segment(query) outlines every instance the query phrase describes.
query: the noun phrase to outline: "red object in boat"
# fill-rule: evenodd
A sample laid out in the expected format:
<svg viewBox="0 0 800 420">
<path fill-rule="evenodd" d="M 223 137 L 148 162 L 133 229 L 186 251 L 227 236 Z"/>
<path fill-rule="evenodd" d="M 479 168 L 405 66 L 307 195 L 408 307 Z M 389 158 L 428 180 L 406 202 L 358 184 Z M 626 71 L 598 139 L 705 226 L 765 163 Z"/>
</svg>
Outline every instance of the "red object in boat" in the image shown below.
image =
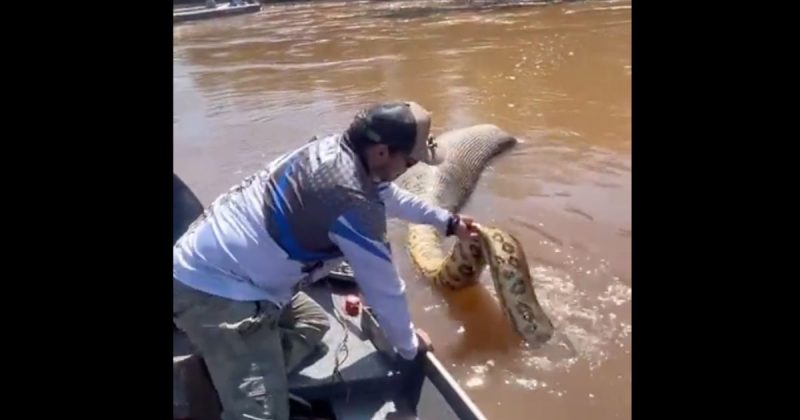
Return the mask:
<svg viewBox="0 0 800 420">
<path fill-rule="evenodd" d="M 360 312 L 361 302 L 359 297 L 355 295 L 348 295 L 345 301 L 345 312 L 350 316 L 358 316 Z"/>
</svg>

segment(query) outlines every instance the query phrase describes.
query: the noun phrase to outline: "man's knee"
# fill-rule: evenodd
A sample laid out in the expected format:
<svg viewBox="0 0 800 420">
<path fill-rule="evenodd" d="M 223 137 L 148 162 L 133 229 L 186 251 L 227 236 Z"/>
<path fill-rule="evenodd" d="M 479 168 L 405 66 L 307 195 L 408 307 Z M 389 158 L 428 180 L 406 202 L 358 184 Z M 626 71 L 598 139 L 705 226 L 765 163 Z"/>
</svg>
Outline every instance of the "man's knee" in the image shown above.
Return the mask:
<svg viewBox="0 0 800 420">
<path fill-rule="evenodd" d="M 321 342 L 324 336 L 330 330 L 330 322 L 326 314 L 324 312 L 320 315 L 309 315 L 299 320 L 295 327 L 300 332 L 304 335 L 307 341 L 315 344 Z"/>
<path fill-rule="evenodd" d="M 330 322 L 327 312 L 316 302 L 304 293 L 300 292 L 293 298 L 291 310 L 291 314 L 286 318 L 290 318 L 285 326 L 295 330 L 302 334 L 309 343 L 319 343 L 330 328 Z"/>
<path fill-rule="evenodd" d="M 315 320 L 315 328 L 319 330 L 320 332 L 320 340 L 330 329 L 330 321 L 326 314 L 325 317 L 320 319 Z"/>
<path fill-rule="evenodd" d="M 314 307 L 310 308 L 306 312 L 298 321 L 305 323 L 322 332 L 323 333 L 327 332 L 330 328 L 330 321 L 327 312 L 319 305 L 314 302 Z"/>
</svg>

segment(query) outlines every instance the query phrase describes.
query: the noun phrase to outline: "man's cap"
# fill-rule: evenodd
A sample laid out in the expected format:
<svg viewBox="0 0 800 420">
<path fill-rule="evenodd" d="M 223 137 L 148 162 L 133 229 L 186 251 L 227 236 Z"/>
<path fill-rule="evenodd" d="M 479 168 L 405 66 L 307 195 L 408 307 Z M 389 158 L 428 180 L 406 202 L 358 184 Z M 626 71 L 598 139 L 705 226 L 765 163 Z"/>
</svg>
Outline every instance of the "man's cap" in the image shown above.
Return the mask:
<svg viewBox="0 0 800 420">
<path fill-rule="evenodd" d="M 418 161 L 433 165 L 439 164 L 443 159 L 434 147 L 429 147 L 429 137 L 431 122 L 430 113 L 417 103 L 413 102 L 389 102 L 376 105 L 366 110 L 365 121 L 366 135 L 372 141 L 379 144 L 386 144 L 405 152 L 412 158 Z"/>
</svg>

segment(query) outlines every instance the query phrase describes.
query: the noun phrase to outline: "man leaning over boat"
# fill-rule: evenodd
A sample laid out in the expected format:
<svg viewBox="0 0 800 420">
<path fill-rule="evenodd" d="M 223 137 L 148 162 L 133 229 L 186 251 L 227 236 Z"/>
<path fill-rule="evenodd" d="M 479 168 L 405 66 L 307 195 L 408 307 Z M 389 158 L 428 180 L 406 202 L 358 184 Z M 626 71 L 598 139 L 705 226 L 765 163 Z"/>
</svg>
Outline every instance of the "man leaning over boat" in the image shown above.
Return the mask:
<svg viewBox="0 0 800 420">
<path fill-rule="evenodd" d="M 318 280 L 346 259 L 367 304 L 371 306 L 389 342 L 403 359 L 412 360 L 430 344 L 426 334 L 414 327 L 408 308 L 404 281 L 399 277 L 387 238 L 387 217 L 396 217 L 409 222 L 434 226 L 442 233 L 467 238 L 473 236 L 470 219 L 430 205 L 391 182 L 420 161 L 434 165 L 442 161 L 441 151 L 429 146 L 430 114 L 417 103 L 396 102 L 375 105 L 357 114 L 345 132 L 318 139 L 274 160 L 265 168 L 214 201 L 205 214 L 192 224 L 173 248 L 173 319 L 203 356 L 223 406 L 223 419 L 289 419 L 287 375 L 318 350 L 330 324 L 323 308 L 298 288 L 301 283 Z"/>
</svg>

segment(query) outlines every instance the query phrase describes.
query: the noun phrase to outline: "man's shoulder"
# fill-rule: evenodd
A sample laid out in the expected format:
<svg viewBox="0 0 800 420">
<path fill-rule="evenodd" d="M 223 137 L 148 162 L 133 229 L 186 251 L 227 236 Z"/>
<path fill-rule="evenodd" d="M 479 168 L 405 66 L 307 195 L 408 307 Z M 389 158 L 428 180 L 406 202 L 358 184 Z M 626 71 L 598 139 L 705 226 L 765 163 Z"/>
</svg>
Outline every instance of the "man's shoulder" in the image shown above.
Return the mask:
<svg viewBox="0 0 800 420">
<path fill-rule="evenodd" d="M 319 140 L 319 146 L 310 150 L 309 163 L 312 173 L 313 180 L 316 185 L 336 191 L 336 193 L 345 195 L 356 201 L 377 201 L 377 188 L 369 177 L 353 151 L 341 140 L 340 136 L 332 136 Z"/>
</svg>

